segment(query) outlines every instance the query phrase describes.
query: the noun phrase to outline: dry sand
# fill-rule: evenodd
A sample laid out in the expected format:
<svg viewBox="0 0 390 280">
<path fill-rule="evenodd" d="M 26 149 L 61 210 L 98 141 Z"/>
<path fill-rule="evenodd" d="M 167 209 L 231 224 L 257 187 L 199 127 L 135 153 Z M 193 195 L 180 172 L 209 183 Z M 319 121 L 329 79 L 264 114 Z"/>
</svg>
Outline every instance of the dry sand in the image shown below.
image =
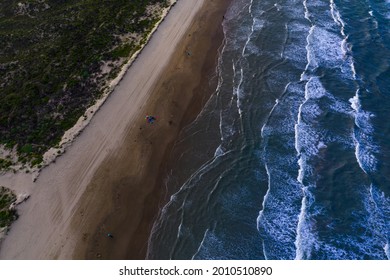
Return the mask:
<svg viewBox="0 0 390 280">
<path fill-rule="evenodd" d="M 96 114 L 88 126 L 62 156 L 42 171 L 36 182 L 32 183 L 30 174 L 6 174 L 0 177 L 0 184 L 15 190 L 19 193 L 27 193 L 31 195 L 30 199 L 18 207 L 20 218 L 15 222 L 0 249 L 0 258 L 5 259 L 122 259 L 131 258 L 142 259 L 145 253 L 149 231 L 164 192 L 162 167 L 171 147 L 181 128 L 192 120 L 203 104 L 213 87 L 210 83 L 210 75 L 214 72 L 217 49 L 222 40 L 220 23 L 230 0 L 179 0 L 110 97 Z M 146 124 L 144 117 L 148 114 L 155 114 L 159 120 L 153 125 Z M 107 238 L 108 231 L 114 235 L 113 239 Z"/>
</svg>

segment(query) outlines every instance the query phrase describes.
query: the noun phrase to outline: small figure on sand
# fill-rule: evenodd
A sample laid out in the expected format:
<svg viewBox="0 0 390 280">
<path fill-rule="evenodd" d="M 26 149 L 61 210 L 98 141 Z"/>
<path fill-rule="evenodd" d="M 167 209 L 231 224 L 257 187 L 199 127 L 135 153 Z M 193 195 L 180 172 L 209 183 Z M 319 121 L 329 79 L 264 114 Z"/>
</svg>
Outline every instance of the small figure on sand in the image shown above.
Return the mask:
<svg viewBox="0 0 390 280">
<path fill-rule="evenodd" d="M 106 235 L 110 238 L 114 238 L 114 236 L 110 233 L 109 233 Z"/>
<path fill-rule="evenodd" d="M 148 115 L 145 117 L 145 118 L 149 124 L 153 124 L 156 120 L 156 117 Z"/>
</svg>

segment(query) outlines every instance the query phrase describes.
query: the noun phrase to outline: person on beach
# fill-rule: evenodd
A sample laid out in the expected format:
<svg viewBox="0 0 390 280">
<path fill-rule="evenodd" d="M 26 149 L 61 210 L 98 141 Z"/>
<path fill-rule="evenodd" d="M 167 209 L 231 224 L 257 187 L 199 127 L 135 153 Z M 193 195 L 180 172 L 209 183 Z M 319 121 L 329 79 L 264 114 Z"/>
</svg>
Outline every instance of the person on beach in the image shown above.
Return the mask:
<svg viewBox="0 0 390 280">
<path fill-rule="evenodd" d="M 149 124 L 153 124 L 156 120 L 156 117 L 147 115 L 146 118 L 146 119 Z"/>
</svg>

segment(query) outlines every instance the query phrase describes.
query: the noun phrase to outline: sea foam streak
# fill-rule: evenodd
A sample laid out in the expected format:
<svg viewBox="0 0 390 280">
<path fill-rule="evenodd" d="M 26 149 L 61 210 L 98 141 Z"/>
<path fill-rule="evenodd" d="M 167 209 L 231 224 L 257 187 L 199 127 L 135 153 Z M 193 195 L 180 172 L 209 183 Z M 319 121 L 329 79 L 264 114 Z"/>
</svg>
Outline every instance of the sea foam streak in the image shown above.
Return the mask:
<svg viewBox="0 0 390 280">
<path fill-rule="evenodd" d="M 300 204 L 301 196 L 299 185 L 295 178 L 294 169 L 289 168 L 295 164 L 294 142 L 292 141 L 294 132 L 294 114 L 286 115 L 285 113 L 294 108 L 292 112 L 297 110 L 296 96 L 295 91 L 302 96 L 303 91 L 301 86 L 294 85 L 289 83 L 289 77 L 283 72 L 278 72 L 278 66 L 286 63 L 295 64 L 297 68 L 304 66 L 300 49 L 295 43 L 288 40 L 290 34 L 302 35 L 298 30 L 294 30 L 287 25 L 290 23 L 304 31 L 305 27 L 297 21 L 280 24 L 285 34 L 278 36 L 283 45 L 279 50 L 270 49 L 266 50 L 253 47 L 259 35 L 259 31 L 270 25 L 266 20 L 273 20 L 275 15 L 279 16 L 286 11 L 284 4 L 277 5 L 272 1 L 254 2 L 250 9 L 253 20 L 251 33 L 250 32 L 244 49 L 242 53 L 244 58 L 249 54 L 278 59 L 281 62 L 273 61 L 269 68 L 265 68 L 267 82 L 275 92 L 276 98 L 275 103 L 270 106 L 270 113 L 266 122 L 261 129 L 261 135 L 264 140 L 264 163 L 268 177 L 268 189 L 263 199 L 262 208 L 257 219 L 258 230 L 262 239 L 263 254 L 265 258 L 274 259 L 293 259 L 295 254 L 294 244 L 295 236 L 294 228 L 296 227 Z M 278 136 L 286 136 L 283 140 L 285 145 L 281 150 L 274 146 L 279 141 Z M 289 3 L 289 11 L 296 9 L 297 0 L 296 3 Z M 275 88 L 280 88 L 283 92 L 276 93 Z M 282 81 L 288 81 L 281 86 Z M 300 13 L 292 13 L 297 15 Z"/>
<path fill-rule="evenodd" d="M 298 158 L 297 162 L 299 167 L 298 172 L 297 180 L 300 184 L 303 195 L 301 202 L 301 207 L 296 228 L 295 251 L 295 259 L 310 258 L 312 245 L 315 243 L 315 237 L 313 238 L 314 234 L 310 232 L 310 229 L 308 223 L 307 208 L 309 207 L 308 202 L 308 186 L 305 186 L 303 182 L 304 178 L 308 176 L 310 169 L 306 163 L 306 154 L 302 150 L 305 145 L 310 144 L 310 140 L 302 143 L 302 139 L 308 139 L 304 135 L 303 128 L 304 124 L 302 118 L 302 109 L 304 105 L 311 97 L 309 92 L 320 92 L 318 91 L 308 91 L 308 86 L 306 83 L 305 90 L 304 99 L 303 103 L 299 106 L 297 118 L 297 121 L 294 127 L 295 133 L 295 148 Z M 301 76 L 301 81 L 307 78 L 307 73 L 310 67 L 318 67 L 313 62 L 315 59 L 310 48 L 311 37 L 314 32 L 315 27 L 310 20 L 311 15 L 308 8 L 306 0 L 303 3 L 305 14 L 305 18 L 310 22 L 311 26 L 306 40 L 307 44 L 306 43 L 307 63 L 305 69 Z M 317 96 L 321 96 L 321 93 L 318 93 Z"/>
<path fill-rule="evenodd" d="M 344 23 L 333 2 L 330 3 L 330 10 L 326 10 L 324 3 L 304 1 L 305 17 L 310 22 L 311 26 L 307 39 L 307 65 L 300 79 L 305 82 L 305 98 L 298 111 L 297 122 L 295 126 L 295 148 L 297 153 L 299 169 L 297 179 L 302 185 L 302 191 L 304 195 L 301 202 L 301 210 L 299 216 L 299 221 L 296 229 L 297 233 L 296 244 L 296 259 L 311 258 L 313 250 L 317 251 L 321 242 L 318 238 L 312 220 L 322 212 L 321 208 L 315 205 L 316 171 L 310 162 L 316 161 L 321 149 L 326 149 L 329 144 L 335 140 L 324 135 L 332 135 L 331 131 L 325 131 L 317 124 L 325 112 L 334 111 L 348 116 L 349 111 L 344 102 L 339 100 L 324 87 L 317 73 L 319 68 L 333 69 L 333 73 L 339 73 L 339 77 L 353 80 L 355 76 L 352 59 L 349 55 L 349 49 L 344 29 Z M 340 145 L 349 140 L 340 138 Z"/>
<path fill-rule="evenodd" d="M 356 126 L 354 134 L 354 140 L 356 147 L 355 152 L 357 161 L 362 170 L 366 173 L 375 172 L 377 167 L 377 160 L 374 154 L 377 152 L 377 148 L 375 144 L 373 144 L 374 141 L 372 136 L 373 130 L 370 120 L 373 116 L 373 115 L 363 110 L 362 110 L 359 97 L 359 90 L 357 90 L 355 96 L 350 99 L 351 106 L 354 110 L 355 114 L 355 122 Z"/>
<path fill-rule="evenodd" d="M 370 120 L 374 115 L 363 110 L 360 101 L 360 91 L 359 87 L 356 91 L 355 96 L 349 99 L 352 109 L 353 107 L 356 127 L 354 131 L 353 138 L 355 145 L 355 153 L 358 164 L 365 173 L 375 172 L 377 163 L 375 156 L 377 149 L 372 136 L 373 130 Z M 341 17 L 334 0 L 330 0 L 331 13 L 334 20 L 337 25 L 340 26 L 340 32 L 344 38 L 343 43 L 343 48 L 347 56 L 345 59 L 349 60 L 350 67 L 353 74 L 352 78 L 356 80 L 356 72 L 351 50 L 348 44 L 348 36 L 345 32 L 345 24 Z"/>
<path fill-rule="evenodd" d="M 262 131 L 264 140 L 265 165 L 267 170 L 269 187 L 263 201 L 263 208 L 260 212 L 258 218 L 258 229 L 263 239 L 264 252 L 267 258 L 274 259 L 293 259 L 295 255 L 294 242 L 296 238 L 294 230 L 298 221 L 299 208 L 301 197 L 300 185 L 295 178 L 294 162 L 296 158 L 294 151 L 294 142 L 292 141 L 294 133 L 294 119 L 284 113 L 298 105 L 299 101 L 294 98 L 303 92 L 302 87 L 294 84 L 289 84 L 283 96 L 282 100 L 277 101 L 267 122 Z M 284 143 L 281 147 L 280 142 Z"/>
</svg>

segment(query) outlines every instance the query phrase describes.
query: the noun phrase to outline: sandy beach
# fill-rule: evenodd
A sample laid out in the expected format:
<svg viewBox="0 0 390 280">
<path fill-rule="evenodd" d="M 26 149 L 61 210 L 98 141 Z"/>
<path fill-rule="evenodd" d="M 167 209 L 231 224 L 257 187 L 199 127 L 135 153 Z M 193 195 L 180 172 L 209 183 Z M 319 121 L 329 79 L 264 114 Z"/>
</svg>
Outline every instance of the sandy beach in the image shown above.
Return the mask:
<svg viewBox="0 0 390 280">
<path fill-rule="evenodd" d="M 31 174 L 20 173 L 0 175 L 0 184 L 12 189 L 19 194 L 31 195 L 29 199 L 18 207 L 19 218 L 12 226 L 0 248 L 0 259 L 143 259 L 146 253 L 148 234 L 164 196 L 164 167 L 172 146 L 181 129 L 193 120 L 215 88 L 214 76 L 217 51 L 223 40 L 221 23 L 230 0 L 178 0 L 114 91 L 93 118 L 90 123 L 63 155 L 43 170 L 37 180 L 33 183 Z M 145 120 L 145 115 L 157 116 L 156 124 L 148 124 Z M 113 233 L 113 239 L 107 237 L 107 233 Z"/>
</svg>

